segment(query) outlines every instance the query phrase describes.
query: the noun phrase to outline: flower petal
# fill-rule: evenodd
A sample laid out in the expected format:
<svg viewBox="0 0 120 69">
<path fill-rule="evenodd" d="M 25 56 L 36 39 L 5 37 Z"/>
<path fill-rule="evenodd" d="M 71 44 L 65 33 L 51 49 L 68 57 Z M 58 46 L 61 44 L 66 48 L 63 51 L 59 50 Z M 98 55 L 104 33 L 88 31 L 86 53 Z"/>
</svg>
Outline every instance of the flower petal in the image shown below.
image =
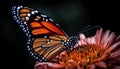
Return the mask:
<svg viewBox="0 0 120 69">
<path fill-rule="evenodd" d="M 120 58 L 120 50 L 115 52 L 110 55 L 110 58 L 114 58 L 119 56 Z"/>
<path fill-rule="evenodd" d="M 120 35 L 116 38 L 116 42 L 119 41 L 120 41 Z"/>
<path fill-rule="evenodd" d="M 114 43 L 111 47 L 106 50 L 109 52 L 111 52 L 119 46 L 120 46 L 120 42 L 116 42 L 118 43 Z"/>
<path fill-rule="evenodd" d="M 42 64 L 44 65 L 39 65 L 34 67 L 34 69 L 48 69 L 48 65 L 46 64 Z"/>
<path fill-rule="evenodd" d="M 78 66 L 77 69 L 82 69 L 82 67 Z"/>
<path fill-rule="evenodd" d="M 113 66 L 113 68 L 111 69 L 120 69 L 120 66 Z"/>
<path fill-rule="evenodd" d="M 110 32 L 110 30 L 107 30 L 104 34 L 101 40 L 102 47 L 105 48 L 106 44 L 107 45 L 109 40 L 108 39 Z"/>
<path fill-rule="evenodd" d="M 95 37 L 96 41 L 96 43 L 99 47 L 100 43 L 102 34 L 103 33 L 103 29 L 102 28 L 99 30 L 97 30 Z"/>
<path fill-rule="evenodd" d="M 93 44 L 97 43 L 96 42 L 94 37 L 91 37 L 91 43 Z"/>
<path fill-rule="evenodd" d="M 95 65 L 93 64 L 91 64 L 87 67 L 90 67 L 87 69 L 95 69 Z"/>
<path fill-rule="evenodd" d="M 80 39 L 86 39 L 86 36 L 85 35 L 81 33 L 79 36 Z"/>
<path fill-rule="evenodd" d="M 41 68 L 45 68 L 44 65 L 48 65 L 46 67 L 54 69 L 64 68 L 66 66 L 61 64 L 56 63 L 46 62 L 43 62 L 35 64 L 34 69 L 39 69 L 39 66 Z"/>
<path fill-rule="evenodd" d="M 75 69 L 77 67 L 75 67 L 70 64 L 68 64 L 65 69 Z"/>
<path fill-rule="evenodd" d="M 84 34 L 80 34 L 79 36 L 80 40 L 78 41 L 79 45 L 84 45 L 88 42 L 86 40 L 86 36 Z"/>
<path fill-rule="evenodd" d="M 106 63 L 104 62 L 99 62 L 94 64 L 96 65 L 96 66 L 101 68 L 105 68 L 106 69 L 107 67 Z"/>
<path fill-rule="evenodd" d="M 120 66 L 120 56 L 117 57 L 113 59 L 116 61 Z"/>
<path fill-rule="evenodd" d="M 88 37 L 87 39 L 87 43 L 91 44 L 91 38 Z"/>
<path fill-rule="evenodd" d="M 109 48 L 111 45 L 112 44 L 116 41 L 115 40 L 116 36 L 114 32 L 112 32 L 108 38 L 107 37 L 108 43 L 106 44 L 106 48 Z"/>
</svg>

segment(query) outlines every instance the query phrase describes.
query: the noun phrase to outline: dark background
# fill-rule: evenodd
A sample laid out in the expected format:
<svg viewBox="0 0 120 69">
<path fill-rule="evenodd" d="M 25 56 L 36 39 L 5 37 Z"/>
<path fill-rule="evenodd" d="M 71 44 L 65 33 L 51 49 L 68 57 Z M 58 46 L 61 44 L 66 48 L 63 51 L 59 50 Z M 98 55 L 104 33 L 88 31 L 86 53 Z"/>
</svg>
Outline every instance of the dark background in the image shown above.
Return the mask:
<svg viewBox="0 0 120 69">
<path fill-rule="evenodd" d="M 70 36 L 75 35 L 83 28 L 88 25 L 98 25 L 102 27 L 106 30 L 106 29 L 110 29 L 115 32 L 116 32 L 117 35 L 120 34 L 119 26 L 120 21 L 118 13 L 119 7 L 119 6 L 118 2 L 114 1 L 106 1 L 102 0 L 98 1 L 90 0 L 52 0 L 7 0 L 0 0 L 0 22 L 1 46 L 0 50 L 1 52 L 1 63 L 4 68 L 2 69 L 8 69 L 6 68 L 15 69 L 33 69 L 34 63 L 34 59 L 32 58 L 27 50 L 26 45 L 26 39 L 27 39 L 22 31 L 19 27 L 17 23 L 13 20 L 11 13 L 11 7 L 15 5 L 23 5 L 28 6 L 42 12 L 43 13 L 50 17 L 57 22 L 66 33 Z"/>
</svg>

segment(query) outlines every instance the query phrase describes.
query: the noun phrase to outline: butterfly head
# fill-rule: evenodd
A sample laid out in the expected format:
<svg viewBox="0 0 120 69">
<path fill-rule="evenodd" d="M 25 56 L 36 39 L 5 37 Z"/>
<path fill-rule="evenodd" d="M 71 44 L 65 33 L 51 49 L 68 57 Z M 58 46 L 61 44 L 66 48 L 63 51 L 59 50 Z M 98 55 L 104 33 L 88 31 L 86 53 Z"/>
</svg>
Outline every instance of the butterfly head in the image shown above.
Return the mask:
<svg viewBox="0 0 120 69">
<path fill-rule="evenodd" d="M 64 45 L 66 48 L 66 50 L 69 50 L 73 48 L 77 42 L 78 41 L 78 37 L 76 36 L 71 36 L 71 37 L 64 41 Z"/>
</svg>

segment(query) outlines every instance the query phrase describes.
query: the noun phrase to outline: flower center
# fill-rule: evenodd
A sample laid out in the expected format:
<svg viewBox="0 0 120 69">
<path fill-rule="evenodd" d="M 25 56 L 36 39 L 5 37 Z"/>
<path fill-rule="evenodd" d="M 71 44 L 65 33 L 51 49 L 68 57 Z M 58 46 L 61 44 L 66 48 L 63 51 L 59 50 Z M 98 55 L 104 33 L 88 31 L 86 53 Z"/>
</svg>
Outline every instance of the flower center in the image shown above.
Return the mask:
<svg viewBox="0 0 120 69">
<path fill-rule="evenodd" d="M 94 44 L 89 44 L 87 45 L 83 45 L 77 48 L 72 50 L 72 51 L 65 53 L 65 55 L 61 56 L 61 61 L 67 64 L 69 63 L 69 60 L 71 60 L 75 61 L 79 64 L 83 66 L 84 65 L 90 64 L 96 62 L 94 60 L 100 57 L 101 57 L 101 56 L 105 50 L 102 48 L 99 47 L 101 46 L 97 46 Z"/>
</svg>

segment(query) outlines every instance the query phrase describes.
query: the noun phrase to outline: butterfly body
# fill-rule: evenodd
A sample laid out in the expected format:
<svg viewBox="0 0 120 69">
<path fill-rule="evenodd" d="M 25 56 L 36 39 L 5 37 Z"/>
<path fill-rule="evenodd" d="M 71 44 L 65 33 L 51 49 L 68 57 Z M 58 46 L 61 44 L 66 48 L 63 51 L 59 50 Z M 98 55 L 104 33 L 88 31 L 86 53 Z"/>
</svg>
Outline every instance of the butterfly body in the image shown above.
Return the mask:
<svg viewBox="0 0 120 69">
<path fill-rule="evenodd" d="M 40 62 L 48 61 L 52 58 L 59 54 L 61 52 L 65 50 L 69 50 L 76 44 L 77 38 L 78 37 L 74 36 L 68 37 L 65 32 L 61 29 L 57 23 L 56 23 L 51 19 L 47 16 L 41 13 L 36 10 L 26 7 L 22 6 L 14 6 L 12 9 L 13 17 L 15 20 L 19 25 L 24 32 L 25 34 L 28 38 L 27 46 L 28 50 L 33 57 L 37 60 L 42 61 Z"/>
</svg>

